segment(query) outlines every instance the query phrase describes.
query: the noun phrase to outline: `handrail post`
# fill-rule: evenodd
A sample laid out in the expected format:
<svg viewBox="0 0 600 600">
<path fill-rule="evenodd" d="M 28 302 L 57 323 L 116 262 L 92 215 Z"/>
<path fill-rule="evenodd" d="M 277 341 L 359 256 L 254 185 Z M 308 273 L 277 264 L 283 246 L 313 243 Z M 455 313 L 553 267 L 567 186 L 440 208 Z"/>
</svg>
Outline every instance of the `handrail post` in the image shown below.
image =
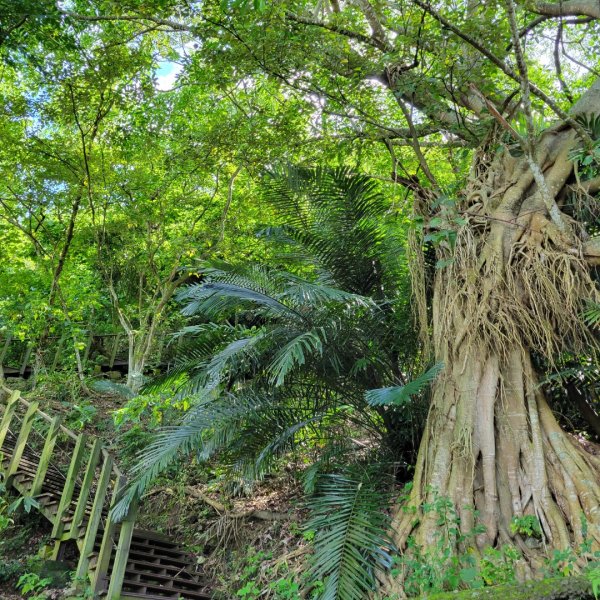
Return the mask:
<svg viewBox="0 0 600 600">
<path fill-rule="evenodd" d="M 7 434 L 20 397 L 20 391 L 17 390 L 12 393 L 7 402 L 0 425 L 0 449 L 2 448 Z M 0 461 L 0 470 L 2 470 L 2 466 Z"/>
<path fill-rule="evenodd" d="M 105 524 L 103 536 L 95 570 L 91 588 L 95 599 L 103 591 L 102 587 L 106 582 L 111 557 L 113 548 L 113 542 L 115 535 L 117 525 L 112 518 L 109 510 Z M 122 475 L 118 475 L 116 479 L 110 507 L 112 507 L 116 501 L 121 490 L 126 485 L 126 478 Z"/>
<path fill-rule="evenodd" d="M 76 480 L 83 458 L 87 436 L 83 433 L 78 436 L 73 453 L 59 505 L 55 518 L 54 526 L 51 534 L 53 538 L 60 540 L 64 530 L 64 526 L 63 519 L 71 503 L 75 488 Z"/>
<path fill-rule="evenodd" d="M 84 519 L 87 502 L 95 476 L 97 466 L 100 458 L 101 448 L 101 441 L 95 437 L 91 450 L 84 478 L 81 487 L 71 526 L 69 537 L 76 540 L 79 536 L 79 529 Z"/>
<path fill-rule="evenodd" d="M 112 472 L 113 462 L 112 456 L 107 455 L 103 464 L 99 479 L 90 517 L 87 526 L 76 571 L 76 579 L 83 579 L 87 574 L 90 561 L 90 557 L 93 552 L 97 534 L 102 517 L 102 512 L 108 489 Z"/>
<path fill-rule="evenodd" d="M 33 421 L 36 415 L 39 404 L 38 402 L 32 402 L 29 406 L 22 421 L 21 428 L 10 460 L 7 468 L 5 477 L 7 485 L 11 485 L 12 480 L 18 469 L 31 429 L 33 425 Z"/>
<path fill-rule="evenodd" d="M 108 591 L 107 598 L 116 599 L 120 598 L 122 588 L 124 580 L 134 529 L 138 506 L 135 500 L 130 505 L 127 517 L 122 521 L 118 543 L 113 567 L 110 578 L 110 583 Z"/>
<path fill-rule="evenodd" d="M 60 423 L 61 419 L 58 415 L 52 421 L 50 425 L 39 461 L 35 476 L 30 490 L 30 494 L 33 498 L 41 492 L 47 471 L 49 467 L 52 455 L 57 439 L 58 434 L 60 430 Z"/>
</svg>

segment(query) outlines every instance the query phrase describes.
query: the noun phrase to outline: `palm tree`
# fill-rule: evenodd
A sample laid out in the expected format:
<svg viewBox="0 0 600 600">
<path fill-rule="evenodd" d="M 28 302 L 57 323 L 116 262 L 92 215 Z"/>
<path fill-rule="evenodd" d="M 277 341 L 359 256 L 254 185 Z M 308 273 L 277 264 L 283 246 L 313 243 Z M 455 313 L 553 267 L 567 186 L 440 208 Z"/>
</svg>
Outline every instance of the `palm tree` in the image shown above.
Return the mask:
<svg viewBox="0 0 600 600">
<path fill-rule="evenodd" d="M 134 472 L 136 480 L 114 511 L 117 518 L 124 515 L 129 501 L 140 494 L 153 478 L 180 455 L 195 451 L 204 460 L 216 455 L 242 478 L 260 478 L 280 457 L 299 448 L 315 457 L 314 465 L 306 471 L 307 490 L 317 490 L 315 501 L 316 519 L 334 509 L 339 516 L 337 527 L 357 527 L 364 533 L 352 536 L 348 546 L 330 545 L 328 536 L 316 540 L 329 568 L 318 568 L 319 575 L 329 575 L 330 598 L 355 582 L 357 591 L 373 585 L 372 568 L 362 570 L 361 580 L 352 566 L 357 559 L 383 564 L 380 551 L 385 539 L 380 503 L 372 501 L 377 491 L 355 478 L 338 475 L 338 492 L 316 474 L 329 463 L 352 462 L 385 454 L 386 440 L 404 432 L 406 454 L 393 458 L 409 465 L 424 418 L 424 402 L 410 402 L 435 375 L 434 369 L 407 386 L 407 378 L 421 365 L 407 296 L 408 275 L 403 262 L 400 242 L 390 229 L 386 199 L 372 179 L 343 170 L 311 170 L 294 168 L 269 176 L 265 184 L 266 193 L 284 223 L 261 232 L 273 243 L 291 270 L 263 265 L 234 265 L 214 262 L 202 267 L 203 280 L 184 289 L 178 297 L 191 324 L 178 334 L 183 340 L 176 366 L 152 386 L 165 390 L 174 388 L 180 397 L 193 397 L 193 405 L 179 424 L 162 429 L 141 455 Z M 348 502 L 365 509 L 359 514 L 348 508 Z M 399 448 L 396 439 L 390 447 Z"/>
</svg>

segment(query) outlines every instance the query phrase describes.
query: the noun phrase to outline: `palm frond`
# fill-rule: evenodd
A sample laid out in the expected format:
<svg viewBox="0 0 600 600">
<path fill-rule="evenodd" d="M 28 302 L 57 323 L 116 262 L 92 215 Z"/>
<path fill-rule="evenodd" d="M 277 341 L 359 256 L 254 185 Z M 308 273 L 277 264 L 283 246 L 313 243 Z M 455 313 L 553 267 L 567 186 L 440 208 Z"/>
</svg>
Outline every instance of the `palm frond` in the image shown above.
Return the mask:
<svg viewBox="0 0 600 600">
<path fill-rule="evenodd" d="M 256 413 L 261 403 L 261 399 L 252 395 L 223 395 L 219 397 L 209 397 L 198 403 L 186 414 L 181 425 L 161 428 L 146 448 L 138 454 L 137 461 L 131 473 L 133 481 L 126 489 L 112 510 L 113 519 L 119 521 L 127 516 L 130 505 L 136 498 L 140 498 L 144 491 L 157 476 L 177 461 L 181 456 L 190 454 L 195 450 L 204 461 L 209 458 L 219 449 L 228 445 L 234 436 L 241 420 Z"/>
<path fill-rule="evenodd" d="M 395 252 L 389 252 L 384 224 L 388 205 L 376 181 L 365 176 L 359 175 L 346 168 L 332 169 L 306 169 L 295 167 L 289 167 L 276 173 L 265 183 L 265 196 L 285 220 L 285 225 L 277 230 L 271 229 L 268 233 L 279 242 L 295 245 L 303 250 L 296 255 L 304 256 L 322 271 L 330 273 L 336 286 L 358 294 L 368 295 L 382 286 L 390 255 L 399 255 L 399 245 L 395 246 Z"/>
<path fill-rule="evenodd" d="M 117 383 L 109 380 L 102 379 L 93 382 L 90 387 L 96 392 L 114 394 L 129 399 L 133 398 L 136 394 L 133 392 L 126 385 Z"/>
<path fill-rule="evenodd" d="M 270 315 L 290 317 L 299 321 L 303 318 L 299 313 L 268 294 L 239 285 L 215 281 L 207 283 L 195 284 L 179 295 L 177 299 L 188 301 L 182 310 L 183 316 L 204 315 L 210 317 L 219 316 L 225 312 L 248 307 L 254 305 L 259 306 L 266 310 Z"/>
<path fill-rule="evenodd" d="M 291 298 L 296 303 L 306 305 L 317 306 L 328 303 L 347 304 L 354 304 L 367 307 L 375 308 L 375 303 L 369 298 L 333 287 L 322 282 L 311 282 L 298 277 L 290 278 L 290 283 L 286 285 L 284 294 L 286 298 Z"/>
<path fill-rule="evenodd" d="M 187 327 L 175 334 L 174 339 L 182 340 L 182 344 L 178 350 L 174 365 L 163 375 L 157 377 L 143 387 L 144 392 L 158 392 L 171 393 L 175 390 L 178 397 L 197 393 L 205 385 L 207 378 L 207 370 L 214 359 L 220 356 L 227 346 L 237 341 L 246 340 L 262 335 L 264 331 L 260 328 L 226 323 L 206 323 Z M 213 361 L 212 368 L 216 367 Z"/>
<path fill-rule="evenodd" d="M 368 390 L 365 395 L 367 403 L 372 406 L 392 406 L 399 407 L 408 403 L 413 395 L 417 394 L 429 385 L 437 376 L 443 368 L 443 363 L 438 363 L 421 375 L 405 385 Z"/>
<path fill-rule="evenodd" d="M 600 323 L 600 304 L 593 302 L 589 302 L 586 308 L 583 312 L 582 316 L 585 323 L 590 327 L 597 327 Z"/>
<path fill-rule="evenodd" d="M 350 475 L 340 474 L 323 475 L 318 479 L 316 495 L 309 502 L 311 516 L 305 527 L 315 531 L 314 545 L 315 549 L 309 576 L 313 580 L 324 582 L 324 588 L 320 596 L 320 600 L 360 600 L 370 596 L 376 586 L 376 572 L 391 567 L 390 552 L 393 546 L 388 534 L 389 520 L 385 513 L 388 500 L 377 478 L 371 470 L 357 475 L 356 471 Z"/>
<path fill-rule="evenodd" d="M 316 331 L 307 331 L 294 338 L 276 353 L 273 361 L 269 367 L 271 382 L 277 387 L 283 384 L 288 373 L 296 367 L 303 365 L 306 361 L 308 356 L 313 354 L 322 355 L 323 351 L 323 331 Z"/>
<path fill-rule="evenodd" d="M 207 383 L 216 386 L 222 381 L 226 375 L 232 372 L 237 372 L 244 371 L 252 360 L 256 347 L 264 338 L 266 334 L 261 333 L 252 336 L 235 340 L 230 343 L 212 358 L 203 369 Z"/>
</svg>

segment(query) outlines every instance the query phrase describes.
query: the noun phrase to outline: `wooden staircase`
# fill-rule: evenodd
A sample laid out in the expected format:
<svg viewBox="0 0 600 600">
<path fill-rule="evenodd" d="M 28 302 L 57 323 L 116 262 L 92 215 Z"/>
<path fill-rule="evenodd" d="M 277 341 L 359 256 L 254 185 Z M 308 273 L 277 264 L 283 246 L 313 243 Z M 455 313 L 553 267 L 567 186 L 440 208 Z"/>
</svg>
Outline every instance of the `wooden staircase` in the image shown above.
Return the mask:
<svg viewBox="0 0 600 600">
<path fill-rule="evenodd" d="M 34 498 L 38 510 L 52 523 L 53 558 L 60 558 L 69 545 L 76 547 L 79 557 L 75 577 L 81 580 L 88 578 L 95 598 L 114 600 L 152 599 L 157 600 L 209 600 L 211 596 L 207 589 L 207 581 L 197 569 L 191 556 L 175 542 L 159 534 L 135 528 L 137 506 L 132 506 L 123 523 L 116 523 L 111 517 L 110 508 L 127 481 L 99 440 L 85 434 L 77 435 L 61 425 L 58 417 L 52 418 L 39 410 L 38 402 L 29 403 L 16 391 L 10 394 L 6 402 L 0 402 L 0 478 L 22 496 Z"/>
</svg>

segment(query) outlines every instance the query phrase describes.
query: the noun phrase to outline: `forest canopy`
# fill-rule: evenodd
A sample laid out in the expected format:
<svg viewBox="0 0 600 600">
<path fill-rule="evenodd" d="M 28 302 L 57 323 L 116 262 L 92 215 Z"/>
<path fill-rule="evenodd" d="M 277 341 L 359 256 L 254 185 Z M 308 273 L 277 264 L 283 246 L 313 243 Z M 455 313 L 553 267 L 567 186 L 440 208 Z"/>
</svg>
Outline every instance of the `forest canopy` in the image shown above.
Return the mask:
<svg viewBox="0 0 600 600">
<path fill-rule="evenodd" d="M 310 509 L 307 523 L 314 556 L 306 562 L 311 597 L 360 599 L 378 590 L 390 598 L 540 577 L 562 551 L 572 558 L 569 574 L 597 560 L 600 543 L 598 352 L 600 237 L 600 8 L 596 0 L 430 2 L 423 0 L 222 0 L 218 1 L 0 0 L 0 328 L 3 377 L 28 374 L 26 386 L 35 394 L 58 374 L 93 407 L 105 393 L 120 397 L 113 414 L 116 424 L 141 428 L 129 485 L 112 512 L 119 519 L 177 464 L 223 472 L 228 483 L 252 497 L 252 485 L 290 469 Z M 485 578 L 485 564 L 508 565 L 506 579 Z"/>
</svg>

